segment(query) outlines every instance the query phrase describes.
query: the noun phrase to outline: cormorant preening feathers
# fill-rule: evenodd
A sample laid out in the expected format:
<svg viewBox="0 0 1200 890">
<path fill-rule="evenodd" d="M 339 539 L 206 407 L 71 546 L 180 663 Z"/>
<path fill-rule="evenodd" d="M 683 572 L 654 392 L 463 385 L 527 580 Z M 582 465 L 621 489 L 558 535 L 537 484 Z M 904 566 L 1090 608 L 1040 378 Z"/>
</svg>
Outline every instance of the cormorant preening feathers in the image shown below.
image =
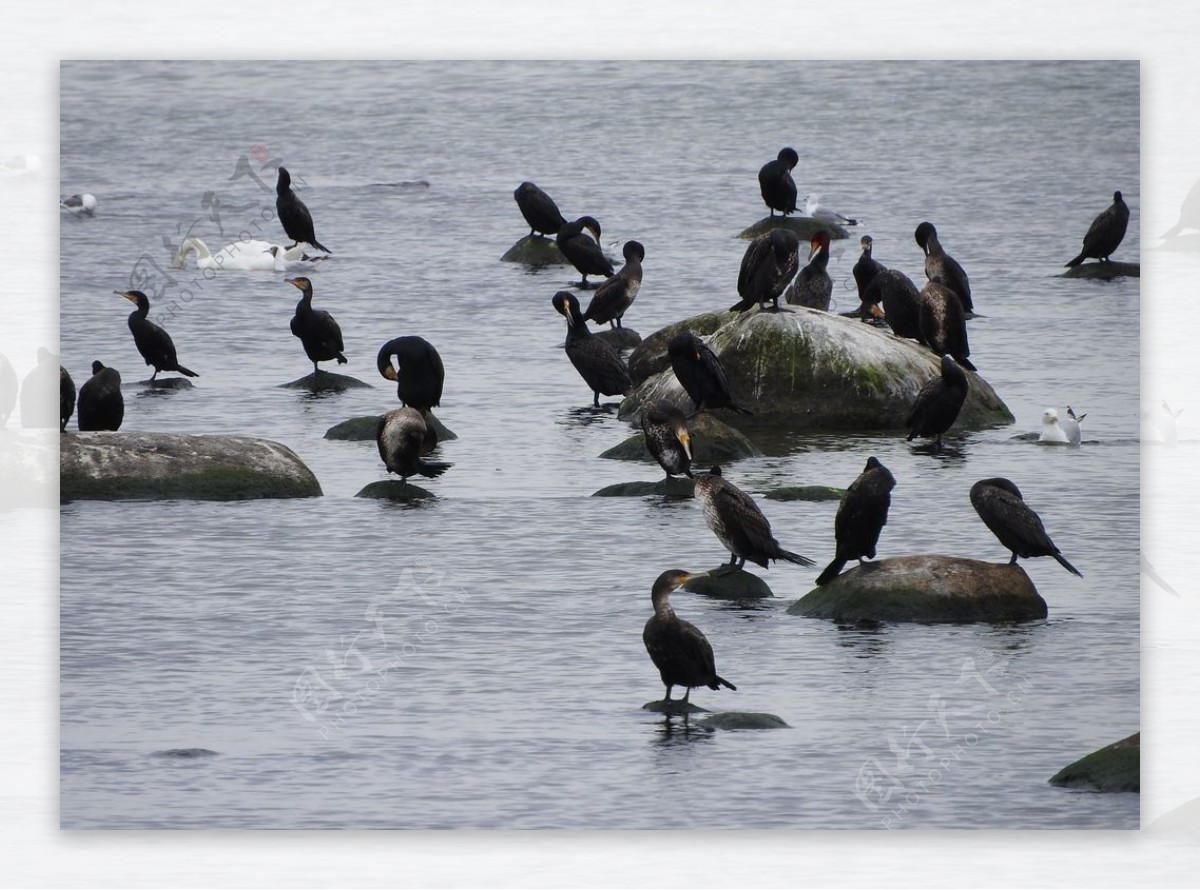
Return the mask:
<svg viewBox="0 0 1200 890">
<path fill-rule="evenodd" d="M 970 491 L 971 503 L 985 524 L 1012 554 L 1010 564 L 1015 565 L 1019 557 L 1051 556 L 1072 574 L 1082 577 L 1082 573 L 1063 557 L 1046 532 L 1038 514 L 1025 503 L 1018 487 L 1009 479 L 996 477 L 975 482 Z"/>
<path fill-rule="evenodd" d="M 644 246 L 639 242 L 631 240 L 624 243 L 623 250 L 625 265 L 612 276 L 597 286 L 594 294 L 586 310 L 583 314 L 583 318 L 601 324 L 608 321 L 611 326 L 619 328 L 624 314 L 632 304 L 638 294 L 643 278 L 642 261 L 645 255 Z"/>
<path fill-rule="evenodd" d="M 124 408 L 120 374 L 115 368 L 105 367 L 99 360 L 92 362 L 92 377 L 80 387 L 78 395 L 78 427 L 80 431 L 118 431 L 123 420 Z"/>
<path fill-rule="evenodd" d="M 643 407 L 640 419 L 647 449 L 669 477 L 678 475 L 693 476 L 690 468 L 692 458 L 690 438 L 685 415 L 672 404 L 663 400 L 654 400 Z"/>
<path fill-rule="evenodd" d="M 1065 265 L 1069 267 L 1079 266 L 1086 258 L 1096 258 L 1102 262 L 1107 262 L 1111 253 L 1115 251 L 1120 244 L 1126 232 L 1129 218 L 1129 210 L 1119 190 L 1113 194 L 1113 203 L 1095 218 L 1084 237 L 1081 253 Z"/>
<path fill-rule="evenodd" d="M 970 350 L 967 334 L 966 321 L 960 301 L 951 289 L 935 281 L 929 281 L 920 293 L 919 324 L 921 339 L 938 355 L 951 354 L 962 367 L 975 371 L 975 367 L 969 360 Z"/>
<path fill-rule="evenodd" d="M 817 585 L 827 584 L 839 574 L 847 561 L 857 559 L 861 563 L 864 558 L 873 559 L 876 553 L 876 546 L 890 507 L 890 495 L 896 483 L 893 474 L 874 456 L 867 459 L 865 469 L 851 484 L 842 498 L 835 519 L 835 534 L 836 546 L 835 557 L 816 580 Z"/>
<path fill-rule="evenodd" d="M 866 288 L 863 304 L 867 306 L 882 305 L 885 320 L 895 335 L 925 343 L 920 329 L 921 297 L 915 285 L 904 273 L 894 269 L 884 269 L 875 276 Z"/>
<path fill-rule="evenodd" d="M 344 345 L 340 327 L 329 312 L 312 307 L 313 290 L 310 280 L 304 276 L 285 280 L 302 291 L 303 295 L 296 307 L 295 313 L 290 323 L 290 329 L 293 335 L 301 339 L 306 354 L 314 366 L 314 375 L 319 373 L 318 362 L 336 359 L 340 365 L 348 361 L 343 353 Z"/>
<path fill-rule="evenodd" d="M 415 408 L 423 413 L 439 405 L 443 390 L 445 372 L 443 363 L 437 350 L 422 337 L 409 335 L 392 339 L 382 346 L 377 356 L 377 369 L 384 378 L 397 382 L 397 395 L 404 406 Z M 395 366 L 392 362 L 393 356 L 397 361 Z"/>
<path fill-rule="evenodd" d="M 560 291 L 552 299 L 553 307 L 567 319 L 568 328 L 565 349 L 569 359 L 594 394 L 594 406 L 599 407 L 599 395 L 627 395 L 633 389 L 627 366 L 615 348 L 604 340 L 592 334 L 582 316 L 576 296 L 568 292 Z"/>
<path fill-rule="evenodd" d="M 730 564 L 741 568 L 748 559 L 766 569 L 770 560 L 783 560 L 805 566 L 816 565 L 813 561 L 801 555 L 783 550 L 771 532 L 770 523 L 750 496 L 733 484 L 723 479 L 720 466 L 715 466 L 707 473 L 696 477 L 695 496 L 701 503 L 706 520 L 713 532 L 731 554 Z"/>
<path fill-rule="evenodd" d="M 751 240 L 742 258 L 737 287 L 741 300 L 731 307 L 731 311 L 745 311 L 757 304 L 772 303 L 773 310 L 778 311 L 778 299 L 799 269 L 799 241 L 795 233 L 788 229 L 776 228 Z"/>
<path fill-rule="evenodd" d="M 769 208 L 771 217 L 777 209 L 785 216 L 796 211 L 797 187 L 791 174 L 798 162 L 798 154 L 793 148 L 787 147 L 780 150 L 776 159 L 765 164 L 760 170 L 758 176 L 762 198 Z"/>
<path fill-rule="evenodd" d="M 300 243 L 307 243 L 327 253 L 333 253 L 316 239 L 312 217 L 306 205 L 295 194 L 291 187 L 291 178 L 289 172 L 282 165 L 278 170 L 276 209 L 278 217 L 288 237 L 294 239 L 290 249 Z"/>
<path fill-rule="evenodd" d="M 933 224 L 926 221 L 921 223 L 915 231 L 914 238 L 925 254 L 925 269 L 928 280 L 942 284 L 956 294 L 960 301 L 964 315 L 973 315 L 973 302 L 968 277 L 960 264 L 952 257 L 947 254 L 940 243 L 936 229 Z"/>
<path fill-rule="evenodd" d="M 531 229 L 530 236 L 540 233 L 555 236 L 566 222 L 555 202 L 551 199 L 549 195 L 532 182 L 526 181 L 521 183 L 513 194 L 514 198 L 523 217 Z"/>
<path fill-rule="evenodd" d="M 128 324 L 139 352 L 147 365 L 155 368 L 151 380 L 155 380 L 159 371 L 174 371 L 189 377 L 200 376 L 178 363 L 175 345 L 166 331 L 148 319 L 149 305 L 148 297 L 141 291 L 133 290 L 127 292 L 117 291 L 113 292 L 137 304 L 137 309 L 128 317 Z"/>
<path fill-rule="evenodd" d="M 600 223 L 591 216 L 584 216 L 561 226 L 556 236 L 556 243 L 561 253 L 582 275 L 580 287 L 584 289 L 588 287 L 586 279 L 589 274 L 610 277 L 614 274 L 613 266 L 604 254 L 599 242 L 601 235 Z"/>
<path fill-rule="evenodd" d="M 422 413 L 414 407 L 403 407 L 387 413 L 379 418 L 376 430 L 376 440 L 379 453 L 388 471 L 400 475 L 403 483 L 409 476 L 419 475 L 434 479 L 442 474 L 453 465 L 447 462 L 426 460 L 424 456 L 437 446 L 436 435 L 427 425 Z"/>
<path fill-rule="evenodd" d="M 716 672 L 712 647 L 699 629 L 676 615 L 669 602 L 670 594 L 694 575 L 677 569 L 660 574 L 652 589 L 652 601 L 655 614 L 647 622 L 643 631 L 643 642 L 666 688 L 664 702 L 669 702 L 672 687 L 677 685 L 685 687 L 683 703 L 687 703 L 691 688 L 704 687 L 716 690 L 723 686 L 736 691 L 736 686 L 719 676 Z"/>
<path fill-rule="evenodd" d="M 724 407 L 739 413 L 748 414 L 753 413 L 736 403 L 730 391 L 726 373 L 718 357 L 705 343 L 688 330 L 675 335 L 668 343 L 668 356 L 676 378 L 692 400 L 696 412 Z"/>
</svg>

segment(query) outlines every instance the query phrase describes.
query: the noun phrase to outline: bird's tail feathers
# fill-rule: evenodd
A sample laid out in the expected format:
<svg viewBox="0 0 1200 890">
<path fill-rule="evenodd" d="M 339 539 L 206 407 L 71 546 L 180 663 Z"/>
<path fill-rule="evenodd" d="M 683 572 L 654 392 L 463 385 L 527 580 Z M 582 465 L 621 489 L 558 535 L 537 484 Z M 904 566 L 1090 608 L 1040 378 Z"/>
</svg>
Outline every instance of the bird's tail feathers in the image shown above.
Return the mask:
<svg viewBox="0 0 1200 890">
<path fill-rule="evenodd" d="M 732 690 L 736 691 L 737 687 L 733 684 L 723 678 L 716 676 L 713 684 L 711 684 L 710 688 L 717 689 L 722 685 Z"/>
<path fill-rule="evenodd" d="M 346 364 L 348 361 L 346 357 L 342 353 L 338 352 L 337 355 L 337 360 L 338 364 Z"/>
<path fill-rule="evenodd" d="M 1053 556 L 1059 563 L 1061 565 L 1070 572 L 1075 575 L 1082 578 L 1082 573 L 1077 569 L 1059 553 L 1054 553 Z"/>
<path fill-rule="evenodd" d="M 418 472 L 423 476 L 429 478 L 435 478 L 440 476 L 453 466 L 451 462 L 437 461 L 421 460 L 418 467 Z"/>
<path fill-rule="evenodd" d="M 817 565 L 814 561 L 801 555 L 788 551 L 780 549 L 776 559 L 780 559 L 785 560 L 794 564 L 811 567 Z"/>
<path fill-rule="evenodd" d="M 177 365 L 176 370 L 180 373 L 188 377 L 198 377 L 198 374 L 183 366 Z"/>
<path fill-rule="evenodd" d="M 329 249 L 325 247 L 317 241 L 314 240 L 311 244 L 316 248 L 328 254 L 332 254 L 334 252 Z"/>
<path fill-rule="evenodd" d="M 1082 253 L 1064 265 L 1067 267 L 1074 267 L 1079 265 L 1083 263 L 1085 259 L 1085 255 Z"/>
<path fill-rule="evenodd" d="M 835 558 L 818 577 L 814 583 L 818 586 L 822 586 L 828 583 L 838 576 L 846 564 L 846 560 L 838 559 Z"/>
</svg>

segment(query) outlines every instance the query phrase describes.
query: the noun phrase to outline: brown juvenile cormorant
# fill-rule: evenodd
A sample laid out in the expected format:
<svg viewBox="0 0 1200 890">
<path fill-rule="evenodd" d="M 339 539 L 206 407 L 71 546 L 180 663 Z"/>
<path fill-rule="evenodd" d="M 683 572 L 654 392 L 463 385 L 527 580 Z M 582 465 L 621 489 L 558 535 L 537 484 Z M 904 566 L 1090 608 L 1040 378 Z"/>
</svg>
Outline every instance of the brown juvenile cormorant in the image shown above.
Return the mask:
<svg viewBox="0 0 1200 890">
<path fill-rule="evenodd" d="M 692 457 L 689 433 L 685 415 L 677 407 L 663 400 L 654 400 L 642 408 L 640 419 L 647 449 L 664 470 L 668 478 L 679 475 L 693 476 L 690 468 Z"/>
<path fill-rule="evenodd" d="M 647 621 L 643 631 L 643 642 L 666 687 L 664 702 L 669 702 L 672 687 L 677 685 L 686 688 L 682 703 L 687 704 L 691 688 L 706 687 L 717 691 L 722 685 L 736 692 L 736 686 L 717 675 L 712 647 L 701 631 L 689 622 L 678 617 L 669 603 L 669 595 L 692 577 L 704 577 L 677 570 L 663 572 L 655 582 L 652 591 L 654 616 Z"/>
<path fill-rule="evenodd" d="M 971 503 L 985 524 L 1012 554 L 1010 564 L 1015 565 L 1019 557 L 1026 558 L 1050 555 L 1072 574 L 1082 577 L 1082 573 L 1063 557 L 1048 535 L 1038 514 L 1025 503 L 1018 487 L 1009 479 L 996 477 L 975 482 L 970 491 Z"/>
<path fill-rule="evenodd" d="M 327 253 L 333 253 L 316 239 L 312 217 L 306 205 L 295 194 L 291 188 L 291 178 L 289 172 L 282 165 L 278 171 L 276 209 L 278 217 L 286 233 L 293 241 L 289 248 L 294 247 L 300 243 L 307 243 Z"/>
<path fill-rule="evenodd" d="M 561 253 L 581 273 L 582 279 L 579 286 L 583 289 L 588 289 L 587 278 L 589 274 L 610 277 L 614 274 L 613 266 L 604 254 L 600 246 L 601 228 L 599 222 L 590 216 L 585 216 L 563 225 L 556 234 L 556 243 Z"/>
<path fill-rule="evenodd" d="M 779 311 L 778 301 L 788 284 L 795 276 L 799 267 L 799 241 L 795 233 L 788 229 L 777 228 L 752 240 L 742 258 L 738 280 L 738 294 L 742 299 L 730 309 L 739 312 L 745 311 L 756 305 L 771 302 L 773 311 Z"/>
<path fill-rule="evenodd" d="M 1095 258 L 1103 262 L 1107 262 L 1111 253 L 1115 251 L 1123 239 L 1126 232 L 1129 218 L 1129 209 L 1123 200 L 1121 191 L 1115 191 L 1113 197 L 1113 203 L 1095 218 L 1084 237 L 1082 250 L 1079 255 L 1066 264 L 1067 267 L 1079 266 L 1086 258 Z"/>
<path fill-rule="evenodd" d="M 388 471 L 399 475 L 404 483 L 410 476 L 419 475 L 434 479 L 442 474 L 453 465 L 443 461 L 431 461 L 424 458 L 436 445 L 436 437 L 427 425 L 420 411 L 411 407 L 403 407 L 389 412 L 379 418 L 376 430 L 376 440 L 379 453 Z"/>
<path fill-rule="evenodd" d="M 307 356 L 314 364 L 314 375 L 319 374 L 318 362 L 336 360 L 340 365 L 348 362 L 343 353 L 344 345 L 340 327 L 329 312 L 311 307 L 313 294 L 311 281 L 305 277 L 284 279 L 304 293 L 296 308 L 295 313 L 290 323 L 290 329 L 293 335 L 301 339 Z"/>
<path fill-rule="evenodd" d="M 783 550 L 771 532 L 770 523 L 749 495 L 723 478 L 721 468 L 715 465 L 708 473 L 696 477 L 695 495 L 701 504 L 707 523 L 717 537 L 731 554 L 730 565 L 741 568 L 748 559 L 766 569 L 770 560 L 783 560 L 805 566 L 816 565 L 813 561 L 801 555 Z"/>
<path fill-rule="evenodd" d="M 915 231 L 915 240 L 925 253 L 925 269 L 928 280 L 940 283 L 955 293 L 961 302 L 961 307 L 965 315 L 973 315 L 973 304 L 968 277 L 960 264 L 946 253 L 939 240 L 936 229 L 932 224 L 926 221 L 921 223 Z"/>
<path fill-rule="evenodd" d="M 771 217 L 777 209 L 785 216 L 796 211 L 797 189 L 791 173 L 798 163 L 798 154 L 793 148 L 787 147 L 780 150 L 776 159 L 767 163 L 760 169 L 758 176 L 762 198 L 769 208 Z"/>
<path fill-rule="evenodd" d="M 863 303 L 869 306 L 882 305 L 885 320 L 895 335 L 925 343 L 920 327 L 921 296 L 914 283 L 904 273 L 894 269 L 886 269 L 876 275 L 867 287 Z"/>
<path fill-rule="evenodd" d="M 829 255 L 830 236 L 828 232 L 821 230 L 814 234 L 810 241 L 810 254 L 808 264 L 800 270 L 786 294 L 786 300 L 790 304 L 827 311 L 830 307 L 833 285 L 827 270 Z"/>
<path fill-rule="evenodd" d="M 929 281 L 920 293 L 919 327 L 922 341 L 939 355 L 951 354 L 960 365 L 972 371 L 977 370 L 969 359 L 970 351 L 965 320 L 961 303 L 951 289 L 935 281 Z"/>
<path fill-rule="evenodd" d="M 555 235 L 566 222 L 555 202 L 540 188 L 532 182 L 527 181 L 520 184 L 513 194 L 514 198 L 523 217 L 531 229 L 530 236 L 540 233 Z"/>
<path fill-rule="evenodd" d="M 115 368 L 105 367 L 99 360 L 92 362 L 92 377 L 80 387 L 78 395 L 78 427 L 80 431 L 118 431 L 121 425 L 124 413 L 124 402 L 121 390 L 121 376 Z"/>
<path fill-rule="evenodd" d="M 632 240 L 623 245 L 624 266 L 611 277 L 599 284 L 586 310 L 583 314 L 583 318 L 601 324 L 609 322 L 610 326 L 620 328 L 622 317 L 632 304 L 638 294 L 643 278 L 642 261 L 646 255 L 642 243 Z"/>
<path fill-rule="evenodd" d="M 827 584 L 839 574 L 848 560 L 857 559 L 861 564 L 864 558 L 874 559 L 879 535 L 887 521 L 891 492 L 896 484 L 893 474 L 873 455 L 867 461 L 864 470 L 851 484 L 842 498 L 835 519 L 836 556 L 816 580 L 818 586 Z"/>
<path fill-rule="evenodd" d="M 160 371 L 174 371 L 189 377 L 200 376 L 178 363 L 175 345 L 166 331 L 148 319 L 149 305 L 148 297 L 141 291 L 133 290 L 128 292 L 115 291 L 113 292 L 137 304 L 137 309 L 129 315 L 128 324 L 133 335 L 136 347 L 148 366 L 153 366 L 154 371 L 150 380 L 154 381 Z"/>
<path fill-rule="evenodd" d="M 60 431 L 65 431 L 67 423 L 74 412 L 76 403 L 76 387 L 71 377 L 65 368 L 60 365 Z M 16 401 L 16 394 L 15 389 L 12 394 L 12 403 L 6 407 L 0 403 L 0 427 L 4 425 Z M 7 394 L 2 381 L 0 381 L 0 402 L 5 400 L 1 397 Z M 7 361 L 0 355 L 0 364 Z M 11 365 L 7 368 L 11 373 Z M 15 374 L 12 380 L 15 384 Z M 0 368 L 0 375 L 4 370 Z"/>
<path fill-rule="evenodd" d="M 718 357 L 705 343 L 688 330 L 675 335 L 668 343 L 668 354 L 672 368 L 678 381 L 693 401 L 695 412 L 725 407 L 739 413 L 748 414 L 752 412 L 736 403 L 730 391 L 727 375 Z"/>
<path fill-rule="evenodd" d="M 918 437 L 936 437 L 936 448 L 942 450 L 942 435 L 954 424 L 965 400 L 969 386 L 967 376 L 950 355 L 943 355 L 941 359 L 941 374 L 929 381 L 920 389 L 905 423 L 909 431 L 906 442 Z"/>
<path fill-rule="evenodd" d="M 852 273 L 855 280 L 860 303 L 866 304 L 866 294 L 868 287 L 875 277 L 886 270 L 885 266 L 872 257 L 873 240 L 871 236 L 865 235 L 860 239 L 861 249 L 861 255 L 852 269 Z"/>
<path fill-rule="evenodd" d="M 552 299 L 553 307 L 567 319 L 568 327 L 565 348 L 568 358 L 594 394 L 594 406 L 599 407 L 599 395 L 627 395 L 633 389 L 627 366 L 613 346 L 604 340 L 592 334 L 582 316 L 576 296 L 561 290 Z"/>
<path fill-rule="evenodd" d="M 392 339 L 382 346 L 377 357 L 377 368 L 384 378 L 397 382 L 397 396 L 404 406 L 415 408 L 423 413 L 439 405 L 442 397 L 445 373 L 443 363 L 437 350 L 422 337 L 409 335 Z M 392 361 L 393 357 L 397 360 L 394 366 Z"/>
</svg>

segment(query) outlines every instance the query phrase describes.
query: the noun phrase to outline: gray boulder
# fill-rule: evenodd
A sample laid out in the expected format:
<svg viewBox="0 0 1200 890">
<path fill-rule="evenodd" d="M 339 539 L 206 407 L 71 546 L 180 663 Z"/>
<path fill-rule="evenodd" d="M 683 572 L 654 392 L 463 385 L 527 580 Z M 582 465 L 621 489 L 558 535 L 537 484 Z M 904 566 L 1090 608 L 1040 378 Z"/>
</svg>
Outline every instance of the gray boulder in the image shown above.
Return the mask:
<svg viewBox="0 0 1200 890">
<path fill-rule="evenodd" d="M 999 564 L 939 555 L 917 555 L 868 562 L 845 571 L 828 584 L 814 589 L 788 608 L 788 614 L 847 622 L 906 622 L 939 623 L 1012 622 L 1045 619 L 1048 607 L 1020 565 Z"/>
<path fill-rule="evenodd" d="M 642 338 L 637 331 L 627 327 L 613 328 L 606 327 L 593 332 L 596 337 L 607 342 L 615 348 L 619 350 L 633 349 L 642 342 Z"/>
<path fill-rule="evenodd" d="M 129 432 L 102 432 L 94 433 L 63 434 L 60 438 L 60 495 L 62 500 L 174 499 L 231 500 L 320 496 L 322 492 L 316 477 L 292 450 L 278 442 L 248 437 L 216 435 L 183 435 Z"/>
<path fill-rule="evenodd" d="M 844 239 L 849 237 L 849 231 L 838 224 L 803 216 L 769 216 L 761 219 L 740 233 L 739 237 L 745 240 L 750 240 L 776 228 L 786 228 L 794 232 L 803 244 L 807 244 L 817 231 L 827 231 L 832 239 Z"/>
<path fill-rule="evenodd" d="M 314 373 L 278 386 L 282 388 L 300 390 L 304 390 L 316 393 L 321 392 L 342 392 L 349 389 L 362 388 L 374 388 L 369 384 L 349 376 L 323 370 L 318 373 Z"/>
<path fill-rule="evenodd" d="M 706 341 L 724 365 L 735 400 L 753 413 L 744 416 L 723 408 L 714 412 L 719 419 L 738 427 L 771 426 L 814 431 L 901 431 L 920 387 L 941 373 L 939 359 L 930 349 L 858 321 L 794 305 L 781 312 L 722 313 L 721 324 Z M 971 390 L 953 429 L 978 429 L 1011 423 L 1014 417 L 989 384 L 978 374 L 967 371 Z M 621 405 L 620 417 L 635 417 L 647 401 L 662 398 L 689 412 L 694 407 L 667 363 L 666 369 L 645 379 Z M 659 338 L 657 333 L 646 339 L 641 350 Z"/>
<path fill-rule="evenodd" d="M 682 589 L 698 594 L 714 598 L 735 600 L 768 598 L 773 596 L 772 590 L 762 578 L 742 569 L 722 566 L 712 570 L 708 574 L 692 578 L 683 585 Z"/>
<path fill-rule="evenodd" d="M 707 717 L 700 719 L 696 724 L 702 727 L 711 729 L 734 730 L 750 730 L 784 728 L 791 728 L 788 723 L 776 715 L 763 712 L 747 712 L 732 711 L 714 713 Z"/>
<path fill-rule="evenodd" d="M 380 415 L 368 415 L 348 419 L 335 425 L 327 430 L 324 435 L 324 439 L 344 441 L 375 441 L 377 425 Z M 438 442 L 450 441 L 458 438 L 455 433 L 445 427 L 437 417 L 431 413 L 427 415 L 427 422 L 431 422 L 438 436 Z"/>
<path fill-rule="evenodd" d="M 383 499 L 401 502 L 413 502 L 435 498 L 435 494 L 421 487 L 396 479 L 386 479 L 370 483 L 358 492 L 354 497 Z"/>
<path fill-rule="evenodd" d="M 668 702 L 661 700 L 649 702 L 642 706 L 643 710 L 675 716 L 699 713 L 709 713 L 706 709 L 689 702 L 684 704 L 681 697 L 672 699 Z"/>
<path fill-rule="evenodd" d="M 655 482 L 638 481 L 609 485 L 593 493 L 592 497 L 631 497 L 660 496 L 680 498 L 694 497 L 694 480 L 683 477 L 665 477 Z"/>
<path fill-rule="evenodd" d="M 537 235 L 527 235 L 519 240 L 501 257 L 501 261 L 517 263 L 533 266 L 558 265 L 571 265 L 570 261 L 563 256 L 554 240 Z"/>
<path fill-rule="evenodd" d="M 1048 781 L 1057 786 L 1100 792 L 1140 792 L 1140 731 L 1124 739 L 1093 752 L 1065 767 Z"/>
<path fill-rule="evenodd" d="M 810 485 L 808 486 L 787 486 L 770 490 L 763 495 L 767 499 L 779 501 L 807 501 L 811 502 L 832 501 L 840 501 L 846 490 L 828 486 Z"/>
<path fill-rule="evenodd" d="M 642 341 L 629 356 L 628 364 L 630 377 L 635 386 L 640 384 L 648 378 L 670 368 L 670 362 L 667 350 L 668 343 L 672 337 L 685 330 L 689 330 L 698 337 L 707 337 L 737 317 L 736 313 L 726 311 L 704 313 L 664 327 Z"/>
<path fill-rule="evenodd" d="M 693 473 L 696 465 L 724 464 L 748 457 L 761 456 L 762 452 L 742 433 L 705 412 L 688 420 L 693 458 Z M 646 447 L 644 434 L 639 432 L 600 454 L 600 458 L 656 463 Z"/>
<path fill-rule="evenodd" d="M 1109 280 L 1121 277 L 1133 277 L 1140 278 L 1140 263 L 1133 263 L 1110 261 L 1105 263 L 1095 262 L 1086 262 L 1066 270 L 1060 277 L 1067 278 L 1082 278 L 1104 280 Z"/>
</svg>

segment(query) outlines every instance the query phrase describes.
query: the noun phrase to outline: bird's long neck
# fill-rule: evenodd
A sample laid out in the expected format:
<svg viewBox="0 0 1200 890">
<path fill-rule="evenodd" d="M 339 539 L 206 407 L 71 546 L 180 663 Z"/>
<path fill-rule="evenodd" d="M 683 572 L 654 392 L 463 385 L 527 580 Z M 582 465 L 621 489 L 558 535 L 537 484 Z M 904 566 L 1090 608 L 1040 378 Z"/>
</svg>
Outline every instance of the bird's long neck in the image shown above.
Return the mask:
<svg viewBox="0 0 1200 890">
<path fill-rule="evenodd" d="M 672 619 L 676 617 L 673 609 L 670 604 L 669 599 L 670 594 L 667 590 L 660 592 L 655 592 L 652 597 L 652 603 L 656 616 L 666 619 Z"/>
<path fill-rule="evenodd" d="M 130 316 L 133 317 L 144 320 L 148 317 L 149 304 L 147 300 L 139 300 L 136 306 L 136 308 Z"/>
<path fill-rule="evenodd" d="M 297 311 L 301 311 L 308 312 L 312 310 L 312 299 L 313 293 L 311 287 L 305 287 L 302 291 L 302 296 L 297 306 Z"/>
</svg>

